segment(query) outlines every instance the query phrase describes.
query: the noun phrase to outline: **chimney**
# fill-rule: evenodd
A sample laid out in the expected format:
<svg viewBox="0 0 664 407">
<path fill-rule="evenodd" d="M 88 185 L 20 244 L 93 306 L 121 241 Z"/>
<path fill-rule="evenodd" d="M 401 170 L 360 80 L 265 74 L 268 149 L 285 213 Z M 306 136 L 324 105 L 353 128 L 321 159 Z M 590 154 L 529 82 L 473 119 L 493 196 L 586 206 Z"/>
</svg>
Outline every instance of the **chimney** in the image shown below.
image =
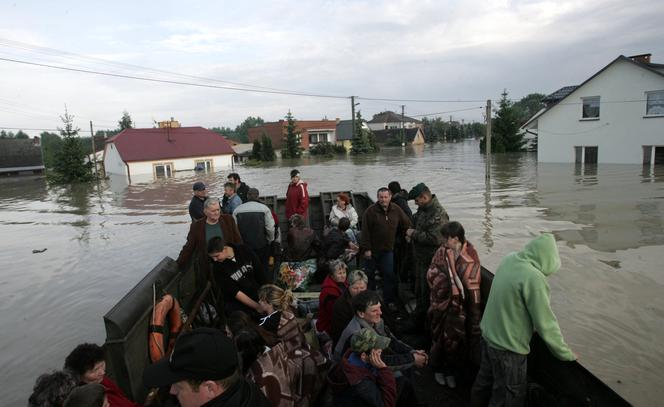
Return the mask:
<svg viewBox="0 0 664 407">
<path fill-rule="evenodd" d="M 648 64 L 650 63 L 651 53 L 646 53 L 648 54 L 641 54 L 627 57 L 634 61 L 639 63 Z"/>
</svg>

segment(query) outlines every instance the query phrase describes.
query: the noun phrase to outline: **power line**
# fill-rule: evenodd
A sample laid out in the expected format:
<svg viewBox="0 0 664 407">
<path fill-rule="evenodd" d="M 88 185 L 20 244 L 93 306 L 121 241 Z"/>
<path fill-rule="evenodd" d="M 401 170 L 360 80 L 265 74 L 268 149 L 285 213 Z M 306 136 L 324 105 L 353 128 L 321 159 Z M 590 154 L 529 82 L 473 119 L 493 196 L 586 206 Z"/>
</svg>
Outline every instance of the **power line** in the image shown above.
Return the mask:
<svg viewBox="0 0 664 407">
<path fill-rule="evenodd" d="M 421 99 L 401 99 L 381 98 L 365 97 L 357 96 L 356 99 L 376 101 L 399 102 L 425 103 L 476 103 L 485 102 L 485 100 L 463 100 L 459 99 L 455 100 L 443 100 Z"/>
<path fill-rule="evenodd" d="M 431 113 L 414 115 L 408 115 L 411 117 L 422 117 L 429 116 L 446 114 L 451 113 L 466 111 L 475 110 L 485 108 L 482 106 L 478 107 L 474 107 L 470 108 L 453 110 L 449 111 Z"/>
</svg>

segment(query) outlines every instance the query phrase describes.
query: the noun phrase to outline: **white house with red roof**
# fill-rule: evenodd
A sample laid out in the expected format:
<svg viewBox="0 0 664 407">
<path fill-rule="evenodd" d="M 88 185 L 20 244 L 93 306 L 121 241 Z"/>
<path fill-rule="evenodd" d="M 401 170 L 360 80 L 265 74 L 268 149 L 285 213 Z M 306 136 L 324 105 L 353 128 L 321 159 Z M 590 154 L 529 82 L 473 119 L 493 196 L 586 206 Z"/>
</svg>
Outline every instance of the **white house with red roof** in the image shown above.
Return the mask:
<svg viewBox="0 0 664 407">
<path fill-rule="evenodd" d="M 197 167 L 212 171 L 232 166 L 234 151 L 229 142 L 222 136 L 210 130 L 200 127 L 179 127 L 169 125 L 161 128 L 135 129 L 127 129 L 107 140 L 104 152 L 104 166 L 106 174 L 123 175 L 129 177 L 136 175 L 170 176 L 176 171 L 193 170 Z"/>
</svg>

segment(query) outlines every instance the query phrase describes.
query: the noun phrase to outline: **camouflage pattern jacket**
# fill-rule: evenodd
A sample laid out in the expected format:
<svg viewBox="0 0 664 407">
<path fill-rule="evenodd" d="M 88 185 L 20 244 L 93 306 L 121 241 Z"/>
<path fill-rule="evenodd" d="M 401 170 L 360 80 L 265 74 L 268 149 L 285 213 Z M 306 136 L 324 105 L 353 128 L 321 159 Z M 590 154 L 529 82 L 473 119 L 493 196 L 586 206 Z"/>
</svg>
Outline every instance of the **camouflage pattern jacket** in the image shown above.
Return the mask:
<svg viewBox="0 0 664 407">
<path fill-rule="evenodd" d="M 419 208 L 414 216 L 414 227 L 415 231 L 412 236 L 416 251 L 433 253 L 443 242 L 443 238 L 441 232 L 442 225 L 449 222 L 449 217 L 447 213 L 440 203 L 434 194 L 428 205 Z"/>
</svg>

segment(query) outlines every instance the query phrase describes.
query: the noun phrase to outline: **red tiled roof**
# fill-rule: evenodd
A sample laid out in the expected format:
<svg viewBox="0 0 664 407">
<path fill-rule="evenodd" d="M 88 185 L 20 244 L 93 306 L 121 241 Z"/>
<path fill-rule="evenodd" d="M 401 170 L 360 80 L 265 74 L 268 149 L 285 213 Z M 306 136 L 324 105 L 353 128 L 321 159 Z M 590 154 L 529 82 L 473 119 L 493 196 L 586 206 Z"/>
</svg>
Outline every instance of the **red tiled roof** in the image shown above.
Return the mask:
<svg viewBox="0 0 664 407">
<path fill-rule="evenodd" d="M 138 161 L 148 161 L 165 159 L 223 155 L 235 153 L 230 144 L 224 137 L 210 130 L 200 127 L 181 127 L 168 129 L 164 128 L 134 129 L 127 129 L 107 140 L 107 143 L 113 143 L 117 149 L 123 161 L 127 162 Z"/>
</svg>

